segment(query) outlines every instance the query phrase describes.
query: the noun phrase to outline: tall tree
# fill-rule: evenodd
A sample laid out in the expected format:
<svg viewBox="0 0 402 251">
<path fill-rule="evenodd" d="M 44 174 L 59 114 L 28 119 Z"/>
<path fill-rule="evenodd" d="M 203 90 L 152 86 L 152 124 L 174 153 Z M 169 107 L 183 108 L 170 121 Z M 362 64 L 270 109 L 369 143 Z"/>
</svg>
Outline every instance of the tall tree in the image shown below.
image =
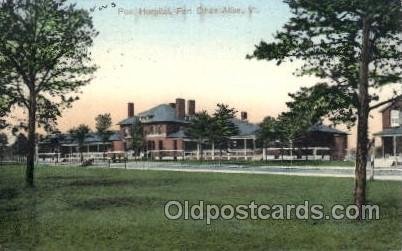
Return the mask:
<svg viewBox="0 0 402 251">
<path fill-rule="evenodd" d="M 0 1 L 0 72 L 1 100 L 5 100 L 3 96 L 10 97 L 13 106 L 19 106 L 27 111 L 27 119 L 29 150 L 27 154 L 26 181 L 27 186 L 33 186 L 35 145 L 35 136 L 37 125 L 41 124 L 47 127 L 54 126 L 63 109 L 70 107 L 71 103 L 79 98 L 75 94 L 83 86 L 90 82 L 92 73 L 97 69 L 91 63 L 91 54 L 89 49 L 93 43 L 93 39 L 97 34 L 93 27 L 92 20 L 87 11 L 78 9 L 72 4 L 68 4 L 66 0 L 20 0 L 10 1 Z"/>
<path fill-rule="evenodd" d="M 289 5 L 292 16 L 284 26 L 282 30 L 276 33 L 274 42 L 269 43 L 261 42 L 249 58 L 274 60 L 279 64 L 286 60 L 302 60 L 306 63 L 296 72 L 300 75 L 312 75 L 324 79 L 330 86 L 334 86 L 345 94 L 344 97 L 349 96 L 353 98 L 352 103 L 354 111 L 353 115 L 357 120 L 357 150 L 355 178 L 354 200 L 359 209 L 359 215 L 362 215 L 362 206 L 366 201 L 366 167 L 368 151 L 368 119 L 370 111 L 388 102 L 393 101 L 395 97 L 378 103 L 379 97 L 376 89 L 380 88 L 388 84 L 400 82 L 402 69 L 402 46 L 401 33 L 402 29 L 401 16 L 401 0 L 393 0 L 285 0 L 284 2 Z M 338 111 L 345 111 L 345 107 L 341 107 Z M 378 101 L 375 105 L 369 103 Z"/>
<path fill-rule="evenodd" d="M 223 148 L 227 148 L 229 144 L 230 137 L 237 135 L 239 133 L 239 129 L 233 121 L 237 113 L 235 109 L 228 106 L 224 104 L 217 104 L 217 107 L 213 116 L 214 134 L 215 143 L 216 142 L 220 152 L 220 159 L 222 159 L 222 154 Z"/>
<path fill-rule="evenodd" d="M 144 135 L 143 126 L 140 120 L 137 117 L 137 120 L 136 118 L 131 126 L 130 131 L 131 140 L 130 138 L 130 149 L 134 151 L 136 156 L 139 157 L 141 152 L 144 148 L 145 143 L 145 139 Z"/>
<path fill-rule="evenodd" d="M 276 119 L 270 116 L 266 116 L 263 120 L 259 125 L 259 129 L 260 128 L 257 132 L 257 141 L 261 144 L 263 148 L 263 153 L 264 159 L 265 161 L 267 156 L 266 152 L 266 149 L 270 143 L 271 144 L 274 141 L 278 139 L 278 136 L 276 128 L 277 123 Z"/>
<path fill-rule="evenodd" d="M 84 158 L 83 159 L 83 154 L 82 149 L 86 138 L 91 131 L 89 127 L 87 125 L 83 124 L 82 124 L 78 126 L 78 127 L 70 129 L 69 132 L 72 136 L 77 142 L 78 148 L 78 150 L 80 154 L 80 161 L 83 162 Z"/>
<path fill-rule="evenodd" d="M 111 115 L 110 113 L 106 113 L 104 114 L 99 114 L 95 119 L 96 123 L 95 128 L 96 126 L 96 133 L 98 134 L 102 141 L 104 149 L 104 152 L 106 152 L 106 148 L 105 143 L 108 142 L 109 139 L 112 134 L 112 132 L 110 129 L 112 125 L 112 120 Z"/>
<path fill-rule="evenodd" d="M 202 145 L 210 138 L 211 134 L 211 128 L 213 121 L 211 116 L 205 111 L 202 111 L 195 114 L 193 120 L 192 118 L 191 123 L 189 127 L 187 128 L 186 133 L 191 138 L 196 140 L 197 146 L 197 159 L 203 159 L 203 152 Z"/>
</svg>

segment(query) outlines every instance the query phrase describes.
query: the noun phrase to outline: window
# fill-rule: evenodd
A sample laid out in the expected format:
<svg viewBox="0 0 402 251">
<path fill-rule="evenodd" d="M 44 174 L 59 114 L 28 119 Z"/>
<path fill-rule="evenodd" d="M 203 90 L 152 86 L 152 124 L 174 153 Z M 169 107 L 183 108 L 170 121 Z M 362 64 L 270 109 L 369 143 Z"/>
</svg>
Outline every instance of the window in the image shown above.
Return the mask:
<svg viewBox="0 0 402 251">
<path fill-rule="evenodd" d="M 398 110 L 391 110 L 391 115 L 390 113 L 391 120 L 390 118 L 391 122 L 391 127 L 399 127 L 400 125 L 400 111 Z"/>
</svg>

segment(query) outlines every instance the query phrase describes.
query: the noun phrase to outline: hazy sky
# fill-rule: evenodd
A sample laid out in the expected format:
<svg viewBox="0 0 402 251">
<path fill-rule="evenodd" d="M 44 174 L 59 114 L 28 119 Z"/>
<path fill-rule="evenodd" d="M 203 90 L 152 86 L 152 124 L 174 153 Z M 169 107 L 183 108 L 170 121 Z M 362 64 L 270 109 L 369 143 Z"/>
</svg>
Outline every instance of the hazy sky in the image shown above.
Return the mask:
<svg viewBox="0 0 402 251">
<path fill-rule="evenodd" d="M 173 102 L 176 97 L 196 100 L 197 110 L 205 109 L 211 112 L 218 101 L 235 107 L 240 111 L 248 111 L 250 120 L 254 122 L 261 121 L 263 117 L 269 115 L 274 116 L 286 109 L 285 102 L 289 100 L 287 92 L 295 92 L 300 86 L 309 86 L 315 83 L 315 78 L 296 78 L 292 74 L 298 64 L 285 64 L 278 67 L 275 63 L 245 59 L 246 54 L 253 52 L 254 45 L 262 39 L 269 41 L 290 16 L 287 6 L 279 0 L 248 1 L 244 0 L 195 0 L 130 0 L 110 1 L 80 0 L 77 6 L 88 9 L 97 7 L 93 12 L 95 28 L 100 32 L 93 49 L 94 62 L 100 67 L 93 82 L 82 90 L 81 100 L 75 103 L 72 109 L 65 112 L 63 118 L 59 120 L 60 130 L 66 130 L 80 123 L 86 123 L 93 126 L 95 116 L 100 113 L 111 113 L 115 124 L 127 115 L 127 102 L 134 101 L 136 113 L 161 103 Z M 212 14 L 200 15 L 199 10 L 200 4 L 205 8 L 239 8 L 245 14 Z M 138 15 L 139 11 L 154 9 L 171 10 L 171 15 Z M 372 131 L 379 129 L 379 123 L 374 123 Z M 107 5 L 106 9 L 98 10 L 101 5 Z M 173 13 L 180 7 L 180 14 Z M 182 14 L 184 9 L 188 9 L 187 14 Z"/>
</svg>

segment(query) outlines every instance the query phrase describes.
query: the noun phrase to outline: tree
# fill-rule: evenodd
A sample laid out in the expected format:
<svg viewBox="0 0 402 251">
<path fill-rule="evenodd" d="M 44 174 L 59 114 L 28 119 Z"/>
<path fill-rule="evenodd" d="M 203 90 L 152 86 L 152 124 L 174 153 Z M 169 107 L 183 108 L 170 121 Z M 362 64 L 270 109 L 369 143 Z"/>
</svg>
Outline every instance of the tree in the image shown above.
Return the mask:
<svg viewBox="0 0 402 251">
<path fill-rule="evenodd" d="M 51 152 L 56 153 L 56 163 L 60 162 L 59 161 L 59 154 L 61 151 L 61 147 L 62 143 L 65 138 L 65 137 L 59 130 L 55 130 L 45 137 L 46 138 L 48 139 L 49 145 Z"/>
<path fill-rule="evenodd" d="M 96 129 L 97 133 L 101 139 L 104 146 L 104 152 L 106 152 L 106 149 L 105 144 L 109 139 L 112 134 L 112 132 L 110 129 L 112 125 L 111 113 L 106 113 L 104 114 L 100 114 L 95 118 L 96 124 Z"/>
<path fill-rule="evenodd" d="M 270 116 L 266 116 L 263 120 L 259 125 L 259 129 L 260 128 L 257 132 L 257 141 L 259 141 L 263 147 L 263 154 L 265 161 L 267 156 L 266 152 L 266 148 L 267 148 L 269 144 L 278 139 L 278 135 L 276 129 L 277 123 L 276 119 Z"/>
<path fill-rule="evenodd" d="M 197 144 L 197 159 L 203 159 L 203 153 L 202 144 L 206 142 L 207 140 L 211 138 L 211 127 L 214 122 L 211 116 L 205 111 L 202 111 L 195 114 L 193 120 L 192 118 L 191 123 L 189 127 L 187 128 L 186 133 L 191 138 L 196 140 Z"/>
<path fill-rule="evenodd" d="M 131 124 L 130 133 L 131 138 L 130 141 L 131 149 L 134 151 L 136 156 L 139 157 L 142 149 L 144 148 L 145 141 L 143 129 L 143 126 L 139 119 L 137 119 L 139 118 L 135 119 L 132 125 Z"/>
<path fill-rule="evenodd" d="M 233 121 L 235 117 L 237 112 L 234 108 L 230 108 L 228 105 L 222 104 L 217 104 L 217 108 L 213 116 L 213 136 L 214 140 L 217 144 L 220 152 L 220 159 L 222 159 L 222 154 L 223 148 L 228 146 L 230 138 L 231 137 L 236 135 L 240 132 L 238 128 Z"/>
<path fill-rule="evenodd" d="M 288 94 L 292 99 L 292 101 L 286 103 L 290 111 L 309 121 L 309 124 L 313 125 L 326 118 L 330 120 L 333 124 L 337 124 L 341 123 L 346 124 L 349 128 L 354 125 L 356 119 L 354 115 L 356 105 L 354 102 L 353 95 L 349 95 L 349 93 L 345 93 L 336 86 L 330 86 L 326 83 L 319 83 L 311 87 L 301 87 L 300 90 L 295 93 Z"/>
<path fill-rule="evenodd" d="M 275 60 L 278 65 L 287 60 L 304 60 L 304 65 L 298 69 L 297 75 L 313 75 L 326 81 L 329 86 L 334 86 L 343 93 L 342 97 L 351 97 L 350 105 L 354 112 L 349 115 L 357 120 L 357 151 L 355 175 L 354 201 L 359 209 L 359 215 L 362 216 L 362 206 L 366 201 L 366 168 L 368 149 L 368 119 L 370 111 L 395 99 L 395 97 L 381 102 L 376 90 L 388 84 L 401 82 L 402 42 L 400 38 L 402 29 L 401 16 L 401 0 L 362 0 L 358 1 L 350 0 L 285 0 L 284 2 L 289 5 L 292 16 L 288 22 L 284 25 L 282 30 L 276 33 L 274 42 L 268 43 L 262 41 L 249 58 Z M 347 115 L 348 109 L 344 107 L 337 108 L 333 109 Z M 378 103 L 370 105 L 370 103 L 378 101 Z"/>
<path fill-rule="evenodd" d="M 96 66 L 90 65 L 91 55 L 89 49 L 93 43 L 93 39 L 97 34 L 93 27 L 92 20 L 87 11 L 78 9 L 72 4 L 67 4 L 67 0 L 54 1 L 50 0 L 20 0 L 10 1 L 0 2 L 0 72 L 1 100 L 7 98 L 8 106 L 12 107 L 17 106 L 27 110 L 27 119 L 29 150 L 27 154 L 26 183 L 29 187 L 34 185 L 34 172 L 35 138 L 37 125 L 42 125 L 46 128 L 54 126 L 63 109 L 70 107 L 72 102 L 78 99 L 75 93 L 83 86 L 90 82 L 92 73 L 96 70 Z"/>
<path fill-rule="evenodd" d="M 16 139 L 11 148 L 14 155 L 22 156 L 26 156 L 29 150 L 29 145 L 28 138 L 23 134 L 21 133 L 17 135 Z"/>
<path fill-rule="evenodd" d="M 83 124 L 82 124 L 78 126 L 78 127 L 70 129 L 69 132 L 76 141 L 77 141 L 79 153 L 80 153 L 80 160 L 82 163 L 84 159 L 83 156 L 82 149 L 86 138 L 91 131 L 89 127 L 87 125 Z"/>
</svg>

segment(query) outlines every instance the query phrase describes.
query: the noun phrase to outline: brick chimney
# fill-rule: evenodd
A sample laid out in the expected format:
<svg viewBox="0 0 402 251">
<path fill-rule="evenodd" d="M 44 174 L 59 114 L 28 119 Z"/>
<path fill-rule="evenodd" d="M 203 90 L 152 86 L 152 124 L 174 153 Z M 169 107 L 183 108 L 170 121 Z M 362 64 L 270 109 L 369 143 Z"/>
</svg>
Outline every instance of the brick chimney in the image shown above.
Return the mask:
<svg viewBox="0 0 402 251">
<path fill-rule="evenodd" d="M 247 121 L 248 120 L 248 116 L 247 112 L 243 112 L 245 111 L 241 112 L 241 120 L 243 121 Z"/>
<path fill-rule="evenodd" d="M 176 101 L 176 115 L 177 119 L 184 119 L 185 117 L 185 100 L 181 98 L 177 98 Z"/>
<path fill-rule="evenodd" d="M 188 108 L 187 114 L 188 116 L 192 116 L 195 115 L 195 100 L 188 100 L 187 103 L 187 110 Z"/>
<path fill-rule="evenodd" d="M 134 103 L 130 102 L 129 104 L 128 102 L 128 117 L 134 117 Z"/>
</svg>

